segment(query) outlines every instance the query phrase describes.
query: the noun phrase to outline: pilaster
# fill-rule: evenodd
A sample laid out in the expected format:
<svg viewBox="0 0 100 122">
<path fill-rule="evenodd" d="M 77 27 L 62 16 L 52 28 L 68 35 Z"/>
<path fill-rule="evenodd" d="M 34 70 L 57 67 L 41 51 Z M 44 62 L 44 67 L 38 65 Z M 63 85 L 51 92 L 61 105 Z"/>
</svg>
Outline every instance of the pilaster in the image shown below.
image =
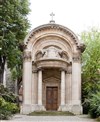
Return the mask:
<svg viewBox="0 0 100 122">
<path fill-rule="evenodd" d="M 31 56 L 31 52 L 29 51 L 25 51 L 23 57 L 23 103 L 21 109 L 21 113 L 27 113 L 31 112 L 31 105 L 32 101 L 31 103 L 32 98 L 31 100 L 32 96 L 31 93 L 31 89 L 32 75 L 32 65 Z"/>
<path fill-rule="evenodd" d="M 72 69 L 72 112 L 76 114 L 81 114 L 82 113 L 81 98 L 81 55 L 79 54 L 74 54 L 73 58 Z"/>
</svg>

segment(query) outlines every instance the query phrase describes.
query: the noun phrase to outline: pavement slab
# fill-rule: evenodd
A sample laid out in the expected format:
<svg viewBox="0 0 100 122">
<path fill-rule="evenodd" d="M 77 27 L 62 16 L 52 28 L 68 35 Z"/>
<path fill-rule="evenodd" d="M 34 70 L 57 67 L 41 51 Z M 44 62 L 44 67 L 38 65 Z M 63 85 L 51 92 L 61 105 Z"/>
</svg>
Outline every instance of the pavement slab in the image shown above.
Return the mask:
<svg viewBox="0 0 100 122">
<path fill-rule="evenodd" d="M 13 116 L 11 120 L 6 120 L 8 121 L 4 120 L 1 120 L 0 122 L 30 122 L 28 121 L 37 122 L 98 122 L 94 119 L 92 119 L 87 116 L 88 115 L 84 115 L 70 116 L 31 116 L 18 114 L 18 115 Z"/>
</svg>

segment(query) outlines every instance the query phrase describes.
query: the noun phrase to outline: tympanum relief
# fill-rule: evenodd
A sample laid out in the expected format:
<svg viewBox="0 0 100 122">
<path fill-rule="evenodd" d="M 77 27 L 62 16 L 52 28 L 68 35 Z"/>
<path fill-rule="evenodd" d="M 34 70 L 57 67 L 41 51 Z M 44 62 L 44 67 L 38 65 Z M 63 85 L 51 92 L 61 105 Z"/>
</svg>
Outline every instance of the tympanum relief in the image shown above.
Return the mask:
<svg viewBox="0 0 100 122">
<path fill-rule="evenodd" d="M 68 60 L 68 56 L 67 55 L 63 50 L 58 48 L 54 46 L 50 46 L 46 48 L 45 48 L 40 51 L 37 52 L 35 57 L 37 57 L 34 59 L 38 60 L 43 59 L 63 59 Z"/>
</svg>

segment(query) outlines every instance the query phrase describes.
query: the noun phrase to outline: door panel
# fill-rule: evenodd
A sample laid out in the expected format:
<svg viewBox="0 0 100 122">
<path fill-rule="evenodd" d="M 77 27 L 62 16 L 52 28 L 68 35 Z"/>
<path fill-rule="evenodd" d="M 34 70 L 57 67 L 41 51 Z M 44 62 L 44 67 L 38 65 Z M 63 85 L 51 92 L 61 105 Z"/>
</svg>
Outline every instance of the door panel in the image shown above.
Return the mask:
<svg viewBox="0 0 100 122">
<path fill-rule="evenodd" d="M 58 104 L 58 88 L 56 87 L 47 87 L 46 90 L 46 109 L 49 110 L 57 110 Z"/>
<path fill-rule="evenodd" d="M 48 88 L 46 93 L 48 93 L 46 95 L 47 99 L 46 97 L 47 105 L 47 110 L 50 110 L 52 106 L 52 98 L 51 100 L 52 96 L 52 89 L 50 88 Z"/>
</svg>

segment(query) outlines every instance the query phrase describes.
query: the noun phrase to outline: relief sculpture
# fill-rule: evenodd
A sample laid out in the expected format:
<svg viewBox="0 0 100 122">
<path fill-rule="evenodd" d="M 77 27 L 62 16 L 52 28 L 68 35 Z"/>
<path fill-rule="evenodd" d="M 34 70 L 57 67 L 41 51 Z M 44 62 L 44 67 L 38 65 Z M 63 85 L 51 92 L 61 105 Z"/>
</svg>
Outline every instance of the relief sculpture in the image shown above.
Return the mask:
<svg viewBox="0 0 100 122">
<path fill-rule="evenodd" d="M 43 56 L 43 57 L 48 58 L 57 58 L 55 57 L 60 58 L 59 51 L 59 49 L 58 49 L 53 46 L 50 47 L 46 49 L 44 49 L 43 53 L 44 51 Z"/>
<path fill-rule="evenodd" d="M 51 58 L 56 59 L 56 58 L 61 59 L 68 60 L 68 57 L 66 53 L 60 49 L 56 47 L 52 46 L 51 46 L 47 48 L 42 50 L 43 51 L 38 51 L 38 53 L 36 55 L 36 60 L 44 59 L 46 58 L 50 58 L 53 59 Z"/>
</svg>

